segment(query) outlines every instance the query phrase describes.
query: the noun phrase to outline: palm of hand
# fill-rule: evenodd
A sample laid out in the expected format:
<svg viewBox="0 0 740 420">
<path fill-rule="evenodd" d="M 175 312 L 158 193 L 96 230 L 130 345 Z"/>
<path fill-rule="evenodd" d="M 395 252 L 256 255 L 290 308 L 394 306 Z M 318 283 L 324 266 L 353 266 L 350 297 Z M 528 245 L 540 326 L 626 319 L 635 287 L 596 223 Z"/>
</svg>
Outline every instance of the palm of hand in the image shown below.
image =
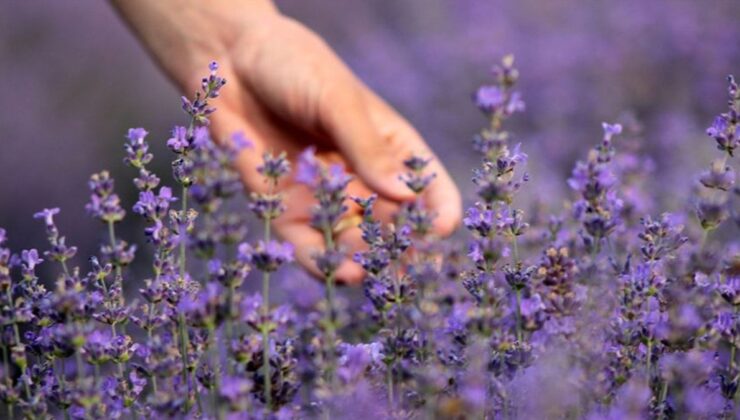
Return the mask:
<svg viewBox="0 0 740 420">
<path fill-rule="evenodd" d="M 376 191 L 379 195 L 375 213 L 382 221 L 389 221 L 402 201 L 414 197 L 397 178 L 403 169 L 400 161 L 413 154 L 432 157 L 432 152 L 412 127 L 389 106 L 363 85 L 319 37 L 300 24 L 277 15 L 257 32 L 249 35 L 264 38 L 250 43 L 236 41 L 224 57 L 219 57 L 223 75 L 229 82 L 218 101 L 218 111 L 212 117 L 212 130 L 216 138 L 223 139 L 241 130 L 255 143 L 255 150 L 244 151 L 237 159 L 237 167 L 246 186 L 253 191 L 265 191 L 266 185 L 256 171 L 263 152 L 285 152 L 293 163 L 298 154 L 308 146 L 315 145 L 322 160 L 343 165 L 353 178 L 348 187 L 348 194 L 365 197 Z M 306 187 L 288 179 L 279 186 L 289 210 L 272 223 L 277 234 L 296 245 L 296 258 L 303 265 L 317 274 L 311 255 L 323 247 L 323 236 L 309 226 L 313 196 Z M 439 214 L 435 226 L 437 234 L 449 234 L 460 219 L 460 197 L 451 179 L 436 159 L 430 167 L 439 176 L 426 193 L 427 204 Z M 340 246 L 350 253 L 363 247 L 358 228 L 352 227 L 339 233 L 337 239 Z M 337 276 L 339 280 L 354 284 L 362 279 L 363 273 L 360 266 L 348 259 L 340 266 Z M 359 210 L 353 203 L 349 203 L 351 215 Z"/>
</svg>

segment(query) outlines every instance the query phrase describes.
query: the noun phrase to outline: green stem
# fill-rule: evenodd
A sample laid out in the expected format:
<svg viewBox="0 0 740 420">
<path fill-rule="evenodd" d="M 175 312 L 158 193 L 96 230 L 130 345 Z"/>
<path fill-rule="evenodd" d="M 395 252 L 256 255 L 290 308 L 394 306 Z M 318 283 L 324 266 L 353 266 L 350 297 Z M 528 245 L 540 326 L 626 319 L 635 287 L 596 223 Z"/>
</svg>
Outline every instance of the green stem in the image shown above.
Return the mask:
<svg viewBox="0 0 740 420">
<path fill-rule="evenodd" d="M 268 322 L 270 307 L 269 293 L 270 291 L 270 272 L 264 270 L 262 280 L 262 297 L 263 303 L 262 307 L 263 323 L 261 327 L 263 346 L 263 359 L 264 391 L 265 403 L 268 410 L 272 408 L 271 393 L 271 388 L 270 353 L 269 331 L 264 324 Z M 264 239 L 266 244 L 271 240 L 271 220 L 267 217 L 264 222 Z"/>
<path fill-rule="evenodd" d="M 387 366 L 387 386 L 388 398 L 389 408 L 392 414 L 395 405 L 394 386 L 393 375 L 391 366 Z"/>
<path fill-rule="evenodd" d="M 60 386 L 61 393 L 63 396 L 66 394 L 65 389 L 66 391 L 65 366 L 64 359 L 58 358 L 61 365 L 60 369 L 55 367 L 57 366 L 53 366 L 55 375 L 58 382 Z M 64 419 L 67 420 L 69 419 L 68 407 L 65 405 L 63 408 Z M 65 404 L 65 401 L 62 401 L 62 404 Z M 51 362 L 54 364 L 56 362 Z"/>
<path fill-rule="evenodd" d="M 647 348 L 646 367 L 647 371 L 647 375 L 648 385 L 650 382 L 651 368 L 653 367 L 651 366 L 652 360 L 652 339 L 648 339 Z"/>
<path fill-rule="evenodd" d="M 183 368 L 182 376 L 183 380 L 187 385 L 189 391 L 191 386 L 189 379 L 188 359 L 189 337 L 186 330 L 184 314 L 180 313 L 178 316 L 179 332 L 181 339 L 181 356 Z M 180 232 L 179 257 L 179 273 L 180 281 L 185 285 L 186 262 L 186 231 Z M 182 211 L 181 217 L 185 219 L 188 205 L 188 187 L 183 184 L 181 193 Z M 186 230 L 186 226 L 181 226 L 181 228 Z M 185 406 L 189 406 L 189 403 Z"/>
<path fill-rule="evenodd" d="M 326 287 L 326 291 L 327 307 L 325 316 L 325 320 L 327 332 L 326 342 L 327 368 L 326 372 L 330 390 L 334 390 L 335 374 L 335 363 L 334 359 L 335 355 L 336 327 L 335 322 L 335 274 L 332 272 L 327 274 L 325 279 Z M 327 252 L 333 251 L 335 247 L 334 240 L 332 234 L 331 228 L 323 228 L 325 247 Z"/>
<path fill-rule="evenodd" d="M 185 232 L 180 232 L 179 257 L 179 273 L 183 283 L 185 279 L 186 261 L 186 242 L 185 237 L 187 233 Z M 188 187 L 183 184 L 181 196 L 182 205 L 181 209 L 182 213 L 181 217 L 186 218 L 188 195 Z"/>
<path fill-rule="evenodd" d="M 659 398 L 659 405 L 661 408 L 660 419 L 665 419 L 666 418 L 665 411 L 662 406 L 666 400 L 668 391 L 669 383 L 668 385 L 668 380 L 665 380 L 662 385 Z"/>
<path fill-rule="evenodd" d="M 189 374 L 188 369 L 188 357 L 189 341 L 189 337 L 186 330 L 185 323 L 184 314 L 180 313 L 178 316 L 178 322 L 180 339 L 181 355 L 181 359 L 183 367 L 182 376 L 183 381 L 189 386 L 188 378 Z"/>
<path fill-rule="evenodd" d="M 59 260 L 62 266 L 64 274 L 65 272 L 66 277 L 70 277 L 70 273 L 68 267 L 66 263 L 66 259 L 63 258 Z"/>
<path fill-rule="evenodd" d="M 80 380 L 83 378 L 84 374 L 83 370 L 84 368 L 84 362 L 79 348 L 75 352 L 75 356 L 77 371 L 77 379 Z"/>
<path fill-rule="evenodd" d="M 264 393 L 266 405 L 268 409 L 271 408 L 271 383 L 270 360 L 269 354 L 270 350 L 269 336 L 269 332 L 266 325 L 262 325 L 261 329 L 263 345 L 263 364 L 264 386 Z M 263 323 L 267 323 L 269 315 L 269 290 L 270 272 L 263 272 L 263 288 L 262 292 L 263 296 Z"/>
<path fill-rule="evenodd" d="M 9 388 L 12 388 L 12 381 L 9 374 L 10 371 L 9 364 L 8 350 L 6 345 L 3 345 L 2 348 L 3 355 L 4 371 L 8 374 L 7 379 L 7 384 Z M 8 411 L 9 419 L 13 420 L 14 416 L 14 410 L 13 408 L 14 404 L 9 402 L 7 406 Z"/>
<path fill-rule="evenodd" d="M 11 309 L 12 315 L 12 322 L 14 334 L 15 341 L 16 345 L 20 345 L 21 341 L 19 328 L 15 316 L 15 303 L 12 296 L 11 287 L 6 288 L 6 295 Z M 26 394 L 26 397 L 30 399 L 31 394 L 29 385 L 28 385 L 27 381 L 23 381 L 24 385 L 24 389 Z"/>
<path fill-rule="evenodd" d="M 228 293 L 228 297 L 229 313 L 225 321 L 224 332 L 226 344 L 227 357 L 226 358 L 226 365 L 227 371 L 229 375 L 233 375 L 234 372 L 234 368 L 233 364 L 228 356 L 228 352 L 230 351 L 232 343 L 233 337 L 233 324 L 231 310 L 232 306 L 232 302 L 234 294 L 233 286 L 229 286 Z"/>
<path fill-rule="evenodd" d="M 92 366 L 94 366 L 94 386 L 96 389 L 99 383 L 100 373 L 100 367 L 98 363 L 96 363 Z"/>
<path fill-rule="evenodd" d="M 516 334 L 517 340 L 520 344 L 522 341 L 522 336 L 521 313 L 521 290 L 517 288 L 515 292 L 516 300 Z"/>
<path fill-rule="evenodd" d="M 209 322 L 209 344 L 211 356 L 213 358 L 214 384 L 214 388 L 212 394 L 212 401 L 214 413 L 219 420 L 223 419 L 223 411 L 219 408 L 218 399 L 220 391 L 221 378 L 220 375 L 220 359 L 218 349 L 216 345 L 216 331 L 213 324 Z"/>
<path fill-rule="evenodd" d="M 731 351 L 729 363 L 729 369 L 731 373 L 734 369 L 736 352 L 736 347 L 734 343 L 735 342 L 731 343 Z"/>
<path fill-rule="evenodd" d="M 699 252 L 701 252 L 704 250 L 705 246 L 708 241 L 710 232 L 710 229 L 703 228 L 702 234 L 699 247 Z"/>
<path fill-rule="evenodd" d="M 111 247 L 111 251 L 115 256 L 116 243 L 116 239 L 114 225 L 114 221 L 108 221 L 108 228 L 109 238 Z M 117 278 L 120 278 L 122 274 L 122 269 L 120 265 L 116 262 L 114 265 Z"/>
<path fill-rule="evenodd" d="M 157 377 L 153 374 L 151 377 L 152 383 L 152 388 L 155 396 L 158 392 Z M 153 303 L 150 303 L 148 310 L 148 316 L 150 321 L 154 318 L 155 306 Z M 152 329 L 150 325 L 147 325 L 147 339 L 148 337 L 147 345 L 151 344 L 152 338 Z"/>
</svg>

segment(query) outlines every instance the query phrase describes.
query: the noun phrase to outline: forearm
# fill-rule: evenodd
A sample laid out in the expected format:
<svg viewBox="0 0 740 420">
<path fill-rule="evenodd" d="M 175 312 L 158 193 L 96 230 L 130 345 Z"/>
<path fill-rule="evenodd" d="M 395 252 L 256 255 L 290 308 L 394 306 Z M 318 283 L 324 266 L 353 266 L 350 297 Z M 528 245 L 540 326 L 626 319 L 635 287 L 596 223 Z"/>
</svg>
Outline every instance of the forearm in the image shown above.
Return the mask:
<svg viewBox="0 0 740 420">
<path fill-rule="evenodd" d="M 143 44 L 160 67 L 184 90 L 195 81 L 189 79 L 204 67 L 207 62 L 224 56 L 234 43 L 247 38 L 244 34 L 252 29 L 264 15 L 279 13 L 272 0 L 112 0 L 111 3 Z"/>
</svg>

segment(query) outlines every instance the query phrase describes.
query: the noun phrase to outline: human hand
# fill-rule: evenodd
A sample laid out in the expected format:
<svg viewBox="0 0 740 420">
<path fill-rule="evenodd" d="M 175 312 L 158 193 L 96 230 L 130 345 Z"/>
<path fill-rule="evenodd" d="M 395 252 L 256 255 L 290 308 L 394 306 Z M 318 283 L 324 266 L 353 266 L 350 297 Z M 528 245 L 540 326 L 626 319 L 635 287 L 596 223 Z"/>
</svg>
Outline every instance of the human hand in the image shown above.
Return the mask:
<svg viewBox="0 0 740 420">
<path fill-rule="evenodd" d="M 434 232 L 442 236 L 450 234 L 459 222 L 462 213 L 460 194 L 446 170 L 414 128 L 385 102 L 363 84 L 316 34 L 301 24 L 280 14 L 267 1 L 237 2 L 222 0 L 207 3 L 185 3 L 167 11 L 165 3 L 130 0 L 117 5 L 147 45 L 157 61 L 186 94 L 197 89 L 203 67 L 211 60 L 218 61 L 220 74 L 229 81 L 218 100 L 218 111 L 211 116 L 211 127 L 214 138 L 224 139 L 241 130 L 253 141 L 256 150 L 241 152 L 235 164 L 250 191 L 264 192 L 267 186 L 256 172 L 263 152 L 286 152 L 292 162 L 307 146 L 316 145 L 321 160 L 342 165 L 354 176 L 348 187 L 348 194 L 365 197 L 375 192 L 379 195 L 374 214 L 382 221 L 389 222 L 403 201 L 413 199 L 413 195 L 398 178 L 403 171 L 402 160 L 413 155 L 434 158 L 427 169 L 438 176 L 424 193 L 425 204 L 435 213 Z M 323 248 L 323 236 L 309 225 L 311 209 L 314 203 L 312 193 L 303 185 L 288 179 L 277 188 L 282 192 L 288 210 L 273 222 L 276 233 L 295 245 L 297 260 L 312 273 L 318 274 L 311 256 Z M 354 226 L 337 233 L 337 242 L 350 255 L 363 247 L 359 229 Z M 348 283 L 359 283 L 364 275 L 362 268 L 348 258 L 340 266 L 336 275 L 338 280 Z M 356 204 L 348 202 L 350 215 L 359 212 Z M 151 17 L 158 12 L 164 13 L 159 20 Z"/>
</svg>

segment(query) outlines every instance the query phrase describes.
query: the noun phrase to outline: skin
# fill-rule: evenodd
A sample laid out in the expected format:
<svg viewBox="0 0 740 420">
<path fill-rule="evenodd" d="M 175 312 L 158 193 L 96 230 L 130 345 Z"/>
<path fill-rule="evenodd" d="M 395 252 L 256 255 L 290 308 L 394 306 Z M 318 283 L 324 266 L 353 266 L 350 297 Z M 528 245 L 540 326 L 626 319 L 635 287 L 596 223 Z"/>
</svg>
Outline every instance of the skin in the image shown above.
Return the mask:
<svg viewBox="0 0 740 420">
<path fill-rule="evenodd" d="M 254 144 L 254 149 L 242 152 L 237 159 L 236 166 L 246 187 L 252 191 L 263 192 L 267 187 L 256 171 L 264 151 L 286 151 L 291 162 L 309 145 L 317 145 L 319 158 L 327 162 L 341 163 L 354 177 L 348 188 L 349 194 L 364 197 L 374 192 L 380 195 L 375 212 L 380 221 L 389 222 L 401 203 L 414 197 L 397 177 L 404 172 L 402 161 L 413 154 L 433 158 L 427 170 L 438 174 L 423 197 L 427 206 L 436 213 L 434 233 L 446 237 L 459 225 L 462 210 L 460 194 L 448 173 L 416 130 L 389 105 L 362 83 L 320 37 L 302 24 L 281 14 L 269 0 L 115 0 L 111 2 L 142 42 L 157 63 L 186 96 L 196 91 L 209 61 L 219 62 L 219 73 L 228 80 L 220 97 L 213 102 L 219 110 L 211 117 L 211 129 L 214 139 L 228 139 L 234 132 L 243 131 Z M 309 226 L 310 211 L 314 202 L 311 191 L 287 178 L 279 187 L 289 210 L 273 222 L 274 232 L 295 245 L 297 261 L 314 274 L 318 274 L 310 255 L 323 248 L 323 237 Z M 349 222 L 349 227 L 338 233 L 338 242 L 349 256 L 363 247 L 359 229 Z M 363 269 L 347 258 L 338 269 L 337 280 L 350 284 L 362 282 Z M 358 214 L 358 208 L 349 202 L 348 218 Z"/>
</svg>

